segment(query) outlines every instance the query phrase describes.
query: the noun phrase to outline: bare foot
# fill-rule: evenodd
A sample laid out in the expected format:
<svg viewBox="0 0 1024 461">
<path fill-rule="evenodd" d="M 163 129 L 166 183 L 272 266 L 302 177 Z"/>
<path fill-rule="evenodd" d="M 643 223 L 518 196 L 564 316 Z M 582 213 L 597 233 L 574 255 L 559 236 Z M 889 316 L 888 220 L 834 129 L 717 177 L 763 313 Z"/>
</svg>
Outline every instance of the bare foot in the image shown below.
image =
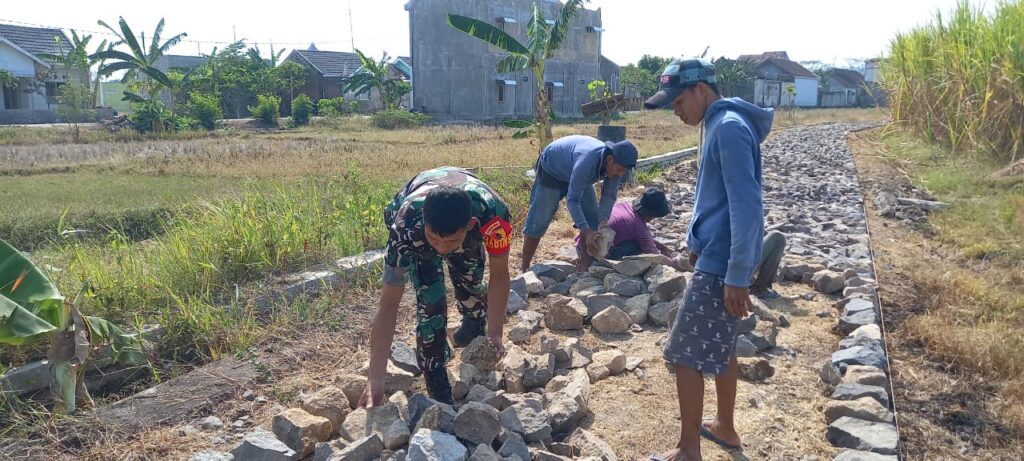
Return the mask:
<svg viewBox="0 0 1024 461">
<path fill-rule="evenodd" d="M 720 440 L 731 446 L 740 447 L 741 445 L 741 440 L 734 428 L 727 428 L 720 424 L 716 417 L 716 419 L 704 420 L 702 423 L 703 428 L 708 431 Z"/>
<path fill-rule="evenodd" d="M 662 453 L 651 459 L 651 460 L 664 461 L 701 461 L 702 459 L 699 450 L 695 453 L 685 454 L 681 448 L 677 448 L 666 452 Z"/>
</svg>

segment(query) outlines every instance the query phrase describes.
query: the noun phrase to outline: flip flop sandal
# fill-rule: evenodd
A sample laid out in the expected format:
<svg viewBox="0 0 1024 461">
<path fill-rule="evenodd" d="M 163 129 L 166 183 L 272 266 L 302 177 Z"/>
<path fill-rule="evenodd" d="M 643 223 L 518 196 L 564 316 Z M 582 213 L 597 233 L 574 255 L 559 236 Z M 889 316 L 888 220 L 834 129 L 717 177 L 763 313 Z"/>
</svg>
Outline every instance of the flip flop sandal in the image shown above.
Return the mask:
<svg viewBox="0 0 1024 461">
<path fill-rule="evenodd" d="M 707 440 L 712 442 L 724 449 L 728 451 L 737 451 L 742 449 L 742 445 L 732 445 L 719 438 L 706 428 L 702 422 L 700 426 L 700 435 Z"/>
</svg>

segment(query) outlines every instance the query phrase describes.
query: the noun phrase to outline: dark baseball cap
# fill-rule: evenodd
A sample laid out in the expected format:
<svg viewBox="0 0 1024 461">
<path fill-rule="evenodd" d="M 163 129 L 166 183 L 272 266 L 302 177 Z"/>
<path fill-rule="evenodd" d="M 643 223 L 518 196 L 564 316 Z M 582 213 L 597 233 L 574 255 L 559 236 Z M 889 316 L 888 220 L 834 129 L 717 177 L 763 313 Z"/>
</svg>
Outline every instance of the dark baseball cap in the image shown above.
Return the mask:
<svg viewBox="0 0 1024 461">
<path fill-rule="evenodd" d="M 712 63 L 702 58 L 690 58 L 676 60 L 670 63 L 659 78 L 660 85 L 659 92 L 648 99 L 644 104 L 647 109 L 654 109 L 664 107 L 672 103 L 683 90 L 700 82 L 709 83 L 715 83 L 715 69 Z"/>
<path fill-rule="evenodd" d="M 634 145 L 628 140 L 618 142 L 606 141 L 605 145 L 612 151 L 612 155 L 618 163 L 627 168 L 634 168 L 636 165 L 638 157 L 638 151 Z"/>
</svg>

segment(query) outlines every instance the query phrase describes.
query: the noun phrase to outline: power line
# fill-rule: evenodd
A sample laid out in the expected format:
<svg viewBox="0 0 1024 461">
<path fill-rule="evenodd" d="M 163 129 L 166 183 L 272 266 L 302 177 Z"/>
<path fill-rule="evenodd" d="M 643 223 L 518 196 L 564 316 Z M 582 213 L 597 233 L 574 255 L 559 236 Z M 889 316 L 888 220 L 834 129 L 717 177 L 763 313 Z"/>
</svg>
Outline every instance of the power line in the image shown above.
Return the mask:
<svg viewBox="0 0 1024 461">
<path fill-rule="evenodd" d="M 72 30 L 96 35 L 100 35 L 112 37 L 117 37 L 117 35 L 108 31 L 101 31 L 77 28 L 48 25 L 32 23 L 2 18 L 0 18 L 0 22 L 23 26 L 55 29 L 64 30 Z M 299 42 L 272 42 L 271 40 L 263 41 L 251 41 L 244 38 L 241 40 L 250 45 L 279 45 L 295 47 L 302 46 L 306 46 L 311 43 L 326 44 L 345 44 L 350 42 L 342 40 L 326 40 L 324 41 L 314 40 Z M 181 42 L 200 44 L 219 45 L 229 45 L 236 42 L 225 41 L 205 40 L 199 40 L 185 37 Z M 394 34 L 390 35 L 366 38 L 361 38 L 361 41 L 366 42 L 379 41 L 406 36 L 404 34 Z"/>
</svg>

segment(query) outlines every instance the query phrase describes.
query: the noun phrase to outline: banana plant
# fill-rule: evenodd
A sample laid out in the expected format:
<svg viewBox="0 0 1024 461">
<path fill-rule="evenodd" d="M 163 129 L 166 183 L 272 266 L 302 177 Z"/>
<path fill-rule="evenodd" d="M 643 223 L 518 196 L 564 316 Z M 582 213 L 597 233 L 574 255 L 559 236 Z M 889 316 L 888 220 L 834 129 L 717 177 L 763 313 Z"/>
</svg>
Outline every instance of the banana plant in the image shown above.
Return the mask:
<svg viewBox="0 0 1024 461">
<path fill-rule="evenodd" d="M 534 3 L 533 13 L 528 23 L 527 34 L 528 41 L 524 44 L 508 33 L 486 21 L 459 15 L 447 14 L 447 21 L 450 26 L 508 53 L 497 65 L 497 73 L 512 73 L 530 69 L 532 71 L 535 84 L 535 109 L 537 124 L 536 130 L 538 149 L 542 149 L 552 141 L 552 122 L 549 115 L 550 107 L 545 86 L 544 72 L 546 60 L 554 57 L 571 30 L 571 23 L 588 0 L 567 0 L 553 21 L 547 21 L 538 3 Z"/>
<path fill-rule="evenodd" d="M 113 361 L 134 365 L 149 364 L 139 339 L 128 335 L 115 325 L 101 318 L 83 315 L 79 309 L 89 285 L 84 286 L 74 301 L 66 300 L 50 279 L 23 254 L 0 238 L 0 343 L 19 346 L 49 339 L 50 345 L 47 357 L 50 368 L 50 388 L 57 412 L 74 413 L 77 399 L 93 404 L 84 384 L 85 366 L 93 349 L 100 344 L 109 343 L 114 354 Z"/>
</svg>

